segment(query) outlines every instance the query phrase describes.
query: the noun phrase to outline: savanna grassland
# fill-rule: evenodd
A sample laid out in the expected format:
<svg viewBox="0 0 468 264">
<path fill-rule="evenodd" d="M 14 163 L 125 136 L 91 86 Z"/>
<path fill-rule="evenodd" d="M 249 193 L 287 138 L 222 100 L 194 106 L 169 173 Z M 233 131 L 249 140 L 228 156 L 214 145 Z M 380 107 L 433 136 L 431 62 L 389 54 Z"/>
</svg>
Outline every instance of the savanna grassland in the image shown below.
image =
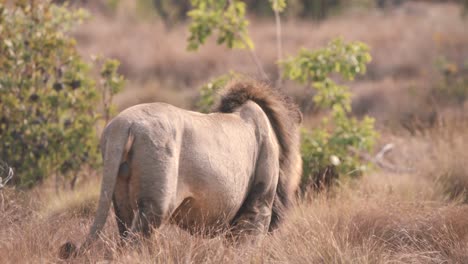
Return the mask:
<svg viewBox="0 0 468 264">
<path fill-rule="evenodd" d="M 385 263 L 468 263 L 468 19 L 461 16 L 461 8 L 455 4 L 424 3 L 416 1 L 389 10 L 353 9 L 319 22 L 287 19 L 283 22 L 284 55 L 293 54 L 301 47 L 319 48 L 336 36 L 365 42 L 370 46 L 373 59 L 365 75 L 350 83 L 353 94 L 353 113 L 359 117 L 367 115 L 375 117 L 379 137 L 376 152 L 389 143 L 395 147 L 382 158 L 387 166 L 376 165 L 358 179 L 344 179 L 328 191 L 310 194 L 298 200 L 282 227 L 272 235 L 267 235 L 259 246 L 230 246 L 222 237 L 212 238 L 194 237 L 175 227 L 165 226 L 137 248 L 130 246 L 119 247 L 114 214 L 110 215 L 101 239 L 85 255 L 71 261 L 75 263 Z M 122 63 L 121 72 L 128 80 L 124 91 L 116 96 L 115 101 L 119 110 L 142 102 L 162 101 L 186 108 L 194 108 L 200 86 L 208 80 L 231 69 L 252 76 L 257 72 L 246 51 L 231 51 L 210 42 L 197 53 L 186 52 L 186 24 L 182 23 L 168 27 L 152 17 L 141 18 L 132 11 L 132 1 L 123 1 L 114 14 L 105 13 L 99 5 L 87 4 L 94 17 L 73 32 L 81 54 L 101 54 L 119 59 Z M 93 219 L 99 191 L 100 172 L 85 168 L 80 172 L 74 191 L 64 188 L 57 193 L 51 180 L 29 190 L 18 190 L 10 187 L 0 190 L 0 263 L 58 263 L 58 246 L 69 240 L 78 243 L 82 242 Z M 274 76 L 276 69 L 275 26 L 270 19 L 252 17 L 249 29 L 256 46 L 256 51 L 267 72 Z M 282 88 L 297 101 L 304 113 L 305 127 L 314 127 L 322 115 L 310 103 L 311 92 L 287 81 Z M 451 89 L 462 82 L 455 95 Z"/>
</svg>

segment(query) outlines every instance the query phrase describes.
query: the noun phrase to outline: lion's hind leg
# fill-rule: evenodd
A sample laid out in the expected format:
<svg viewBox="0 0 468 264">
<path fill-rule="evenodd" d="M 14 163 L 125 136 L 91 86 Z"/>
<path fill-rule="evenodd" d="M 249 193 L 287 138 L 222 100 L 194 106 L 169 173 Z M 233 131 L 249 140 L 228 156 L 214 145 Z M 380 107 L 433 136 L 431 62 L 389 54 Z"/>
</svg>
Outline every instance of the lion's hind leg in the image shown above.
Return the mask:
<svg viewBox="0 0 468 264">
<path fill-rule="evenodd" d="M 272 205 L 276 194 L 276 190 L 278 181 L 279 165 L 276 161 L 278 160 L 276 155 L 272 155 L 271 153 L 276 153 L 270 149 L 271 145 L 267 145 L 262 148 L 256 169 L 253 184 L 245 200 L 231 224 L 231 237 L 235 242 L 248 240 L 249 237 L 256 241 L 256 236 L 267 233 L 270 224 L 272 212 Z"/>
<path fill-rule="evenodd" d="M 173 142 L 166 142 L 163 146 L 157 145 L 152 141 L 146 142 L 146 138 L 142 138 L 140 144 L 145 145 L 148 149 L 140 150 L 135 150 L 133 158 L 132 165 L 134 164 L 135 170 L 132 170 L 132 176 L 137 177 L 138 181 L 138 189 L 136 193 L 137 209 L 131 228 L 133 233 L 142 233 L 144 237 L 149 237 L 154 229 L 159 227 L 163 222 L 167 221 L 169 217 L 174 209 L 174 205 L 176 193 L 177 176 L 177 165 Z"/>
<path fill-rule="evenodd" d="M 117 224 L 120 236 L 123 239 L 127 238 L 132 222 L 134 215 L 131 203 L 132 203 L 129 192 L 129 182 L 131 177 L 131 173 L 130 168 L 128 162 L 124 162 L 120 167 L 113 198 L 114 209 L 116 217 Z"/>
<path fill-rule="evenodd" d="M 235 242 L 245 241 L 248 237 L 256 238 L 254 237 L 265 233 L 268 229 L 271 218 L 271 211 L 272 201 L 271 197 L 273 192 L 267 190 L 264 183 L 257 183 L 252 189 L 243 205 L 242 206 L 231 224 L 231 230 L 229 240 L 233 240 Z"/>
</svg>

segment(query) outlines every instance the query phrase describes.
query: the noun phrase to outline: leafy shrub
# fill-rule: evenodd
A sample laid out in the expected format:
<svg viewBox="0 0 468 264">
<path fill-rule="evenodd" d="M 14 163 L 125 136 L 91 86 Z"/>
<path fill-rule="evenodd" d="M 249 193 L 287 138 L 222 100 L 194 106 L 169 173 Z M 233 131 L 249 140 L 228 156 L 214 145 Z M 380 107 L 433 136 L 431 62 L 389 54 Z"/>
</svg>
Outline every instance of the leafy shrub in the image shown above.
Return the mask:
<svg viewBox="0 0 468 264">
<path fill-rule="evenodd" d="M 53 4 L 24 1 L 18 1 L 12 5 L 0 5 L 0 79 L 0 157 L 13 167 L 18 175 L 16 183 L 22 186 L 30 187 L 52 174 L 67 175 L 77 170 L 84 164 L 97 165 L 100 161 L 97 148 L 98 144 L 95 127 L 100 117 L 97 107 L 101 94 L 111 89 L 110 93 L 116 93 L 122 85 L 122 79 L 116 72 L 118 63 L 114 61 L 104 63 L 101 86 L 96 86 L 96 81 L 93 75 L 92 65 L 83 60 L 76 49 L 75 40 L 65 34 L 88 15 L 81 9 L 71 12 L 64 6 L 60 7 Z"/>
<path fill-rule="evenodd" d="M 200 87 L 200 94 L 196 106 L 199 111 L 204 113 L 208 113 L 211 111 L 216 100 L 217 94 L 229 81 L 235 78 L 241 78 L 241 75 L 234 72 L 230 72 L 230 73 L 219 76 L 211 80 L 207 83 Z"/>
<path fill-rule="evenodd" d="M 194 8 L 187 14 L 193 19 L 189 29 L 190 34 L 188 41 L 188 50 L 196 50 L 202 44 L 204 44 L 208 36 L 215 32 L 218 36 L 217 41 L 218 44 L 225 44 L 230 48 L 252 48 L 253 44 L 248 36 L 247 28 L 248 22 L 245 17 L 246 6 L 244 2 L 237 0 L 228 1 L 226 0 L 217 1 L 195 0 L 190 0 Z"/>
<path fill-rule="evenodd" d="M 301 83 L 315 89 L 314 102 L 324 110 L 329 112 L 329 116 L 323 120 L 321 126 L 311 131 L 303 129 L 301 151 L 303 162 L 303 190 L 311 184 L 318 188 L 322 179 L 327 182 L 331 182 L 330 177 L 338 177 L 342 175 L 359 176 L 365 169 L 367 164 L 359 158 L 359 152 L 371 152 L 377 135 L 374 129 L 374 122 L 372 118 L 366 117 L 361 121 L 351 117 L 351 94 L 348 87 L 336 83 L 330 76 L 338 73 L 344 80 L 353 80 L 357 74 L 363 74 L 366 70 L 366 64 L 370 62 L 371 58 L 368 47 L 363 43 L 357 42 L 346 43 L 340 39 L 336 39 L 323 48 L 315 51 L 301 50 L 297 56 L 279 62 L 283 77 Z M 230 42 L 238 42 L 242 43 L 244 39 L 249 39 L 246 27 L 247 23 L 243 12 L 231 13 L 232 19 L 228 24 L 223 18 L 210 19 L 210 15 L 202 15 L 202 10 L 214 10 L 214 16 L 223 16 L 222 11 L 231 7 L 225 4 L 219 6 L 208 0 L 194 0 L 194 9 L 190 13 L 195 15 L 190 28 L 189 47 L 197 47 L 204 43 L 205 39 L 212 34 L 218 33 L 218 44 L 226 42 L 220 37 L 226 34 L 222 31 L 216 32 L 212 29 L 219 28 L 229 31 L 229 36 L 233 38 L 227 45 L 230 49 L 236 46 L 230 44 Z M 198 105 L 200 110 L 207 111 L 216 99 L 216 92 L 226 81 L 227 76 L 221 76 L 201 88 L 201 98 Z M 287 1 L 281 0 L 272 0 L 270 3 L 274 11 L 278 13 L 284 10 Z M 231 5 L 237 5 L 239 1 L 232 1 Z M 253 52 L 253 44 L 247 47 Z M 241 34 L 236 30 L 242 26 Z M 231 22 L 237 20 L 237 24 Z M 201 20 L 199 16 L 204 16 Z"/>
<path fill-rule="evenodd" d="M 351 94 L 348 87 L 336 84 L 329 76 L 333 73 L 340 74 L 345 80 L 353 80 L 356 75 L 365 73 L 367 64 L 371 59 L 368 48 L 365 44 L 358 42 L 345 43 L 340 39 L 335 39 L 324 48 L 314 51 L 301 50 L 298 55 L 282 62 L 284 77 L 305 84 L 309 84 L 316 92 L 313 99 L 317 106 L 330 112 L 330 117 L 323 120 L 321 126 L 311 131 L 303 130 L 301 150 L 303 159 L 303 184 L 310 183 L 312 179 L 323 176 L 333 166 L 338 173 L 354 176 L 360 175 L 366 167 L 359 158 L 359 152 L 371 152 L 377 135 L 374 129 L 374 119 L 367 117 L 360 121 L 350 116 L 351 112 Z"/>
<path fill-rule="evenodd" d="M 463 105 L 466 100 L 468 100 L 468 61 L 463 65 L 458 65 L 455 63 L 449 61 L 445 58 L 442 57 L 436 62 L 436 66 L 442 76 L 441 80 L 433 89 L 433 97 L 438 99 L 442 103 L 459 105 Z"/>
</svg>

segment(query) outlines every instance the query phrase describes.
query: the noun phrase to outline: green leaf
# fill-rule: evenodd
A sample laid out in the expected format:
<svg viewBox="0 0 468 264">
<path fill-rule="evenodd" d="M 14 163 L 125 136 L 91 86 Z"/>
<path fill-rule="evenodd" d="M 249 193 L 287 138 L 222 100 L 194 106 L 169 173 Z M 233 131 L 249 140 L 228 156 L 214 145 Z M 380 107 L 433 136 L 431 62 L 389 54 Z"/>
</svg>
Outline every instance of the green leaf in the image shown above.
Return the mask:
<svg viewBox="0 0 468 264">
<path fill-rule="evenodd" d="M 216 40 L 219 45 L 224 44 L 231 49 L 253 49 L 253 44 L 248 34 L 247 26 L 249 21 L 245 18 L 246 12 L 246 6 L 244 2 L 236 0 L 231 1 L 191 0 L 193 9 L 188 12 L 188 16 L 192 19 L 189 29 L 190 34 L 188 40 L 187 48 L 190 52 L 196 50 L 206 42 L 207 38 L 213 34 L 217 35 Z"/>
<path fill-rule="evenodd" d="M 207 113 L 211 111 L 214 105 L 217 100 L 218 93 L 230 80 L 242 78 L 242 75 L 232 71 L 228 73 L 214 78 L 204 85 L 199 89 L 200 93 L 199 99 L 196 104 L 197 105 L 197 109 L 201 112 Z"/>
<path fill-rule="evenodd" d="M 273 10 L 279 12 L 283 12 L 286 7 L 286 1 L 284 0 L 269 0 L 271 4 Z"/>
</svg>

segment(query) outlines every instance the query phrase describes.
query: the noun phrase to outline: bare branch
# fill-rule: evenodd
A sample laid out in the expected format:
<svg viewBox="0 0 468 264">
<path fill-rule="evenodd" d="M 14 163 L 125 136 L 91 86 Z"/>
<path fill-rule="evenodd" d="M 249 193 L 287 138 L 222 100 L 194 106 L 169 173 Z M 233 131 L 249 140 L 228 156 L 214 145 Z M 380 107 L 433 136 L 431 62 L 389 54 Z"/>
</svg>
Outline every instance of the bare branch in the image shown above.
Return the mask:
<svg viewBox="0 0 468 264">
<path fill-rule="evenodd" d="M 266 73 L 260 61 L 260 60 L 255 52 L 255 51 L 250 48 L 249 49 L 249 44 L 246 38 L 240 34 L 236 34 L 242 42 L 249 52 L 249 54 L 251 58 L 255 64 L 257 68 L 257 70 L 259 74 L 264 80 L 269 81 L 268 75 Z M 233 4 L 232 0 L 229 0 L 228 2 L 230 6 L 231 5 Z"/>
<path fill-rule="evenodd" d="M 389 152 L 394 149 L 394 145 L 393 143 L 389 143 L 387 144 L 376 154 L 375 159 L 378 160 L 382 160 L 385 154 Z"/>
<path fill-rule="evenodd" d="M 384 160 L 384 155 L 391 151 L 394 147 L 394 144 L 390 143 L 388 143 L 373 157 L 370 155 L 366 153 L 361 152 L 353 148 L 349 148 L 350 152 L 351 152 L 357 155 L 361 158 L 370 162 L 385 170 L 395 173 L 407 173 L 414 172 L 414 168 L 404 168 L 398 167 Z"/>
<path fill-rule="evenodd" d="M 251 58 L 254 62 L 257 68 L 259 75 L 264 79 L 268 81 L 270 81 L 269 80 L 268 76 L 264 70 L 264 69 L 257 55 L 254 50 L 248 48 L 249 54 Z M 243 42 L 247 43 L 246 42 L 243 38 Z"/>
<path fill-rule="evenodd" d="M 5 162 L 1 162 L 0 166 L 1 172 L 7 175 L 5 179 L 4 180 L 1 176 L 0 179 L 0 190 L 5 187 L 7 183 L 11 180 L 14 175 L 14 172 L 12 168 L 8 166 Z"/>
</svg>

